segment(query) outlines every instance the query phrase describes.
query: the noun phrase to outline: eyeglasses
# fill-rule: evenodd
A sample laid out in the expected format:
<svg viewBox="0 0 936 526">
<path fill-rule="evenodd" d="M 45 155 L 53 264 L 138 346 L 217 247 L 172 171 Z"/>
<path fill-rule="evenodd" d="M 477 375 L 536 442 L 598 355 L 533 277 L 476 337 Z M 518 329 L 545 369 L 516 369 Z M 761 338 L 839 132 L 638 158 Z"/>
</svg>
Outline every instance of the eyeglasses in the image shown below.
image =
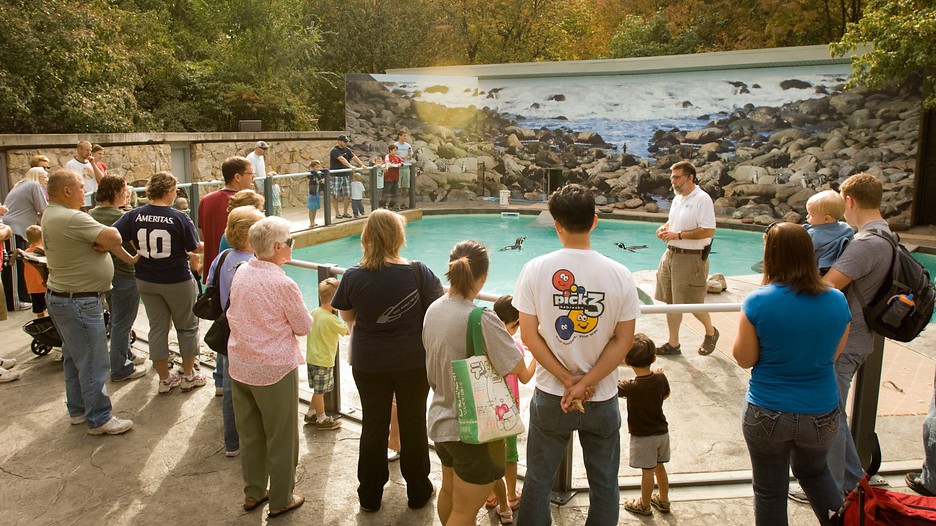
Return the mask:
<svg viewBox="0 0 936 526">
<path fill-rule="evenodd" d="M 280 242 L 286 246 L 291 248 L 292 247 L 294 243 L 294 239 L 292 238 L 288 238 L 287 240 Z"/>
<path fill-rule="evenodd" d="M 671 181 L 674 181 L 686 178 L 686 175 L 674 175 L 670 177 Z"/>
</svg>

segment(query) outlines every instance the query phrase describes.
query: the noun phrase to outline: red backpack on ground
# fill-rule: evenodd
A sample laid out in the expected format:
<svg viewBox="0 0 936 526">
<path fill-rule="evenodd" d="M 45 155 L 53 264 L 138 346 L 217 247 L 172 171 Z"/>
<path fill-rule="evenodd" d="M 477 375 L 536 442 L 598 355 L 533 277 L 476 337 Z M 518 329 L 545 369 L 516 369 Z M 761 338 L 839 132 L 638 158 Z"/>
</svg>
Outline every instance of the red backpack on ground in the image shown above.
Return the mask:
<svg viewBox="0 0 936 526">
<path fill-rule="evenodd" d="M 877 473 L 881 462 L 881 453 L 876 434 L 873 437 L 873 447 L 871 463 L 858 485 L 847 497 L 842 507 L 831 520 L 831 526 L 929 526 L 936 524 L 936 497 L 928 497 L 891 491 L 877 487 L 872 487 L 869 482 L 870 478 Z"/>
</svg>

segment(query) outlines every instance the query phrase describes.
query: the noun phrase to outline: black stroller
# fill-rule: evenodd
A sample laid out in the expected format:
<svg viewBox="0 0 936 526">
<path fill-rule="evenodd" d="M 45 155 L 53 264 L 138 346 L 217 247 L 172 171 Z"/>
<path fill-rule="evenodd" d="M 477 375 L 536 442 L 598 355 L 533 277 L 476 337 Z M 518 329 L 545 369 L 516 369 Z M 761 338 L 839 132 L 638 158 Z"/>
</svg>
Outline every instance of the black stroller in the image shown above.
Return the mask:
<svg viewBox="0 0 936 526">
<path fill-rule="evenodd" d="M 50 316 L 46 316 L 30 321 L 23 325 L 23 330 L 33 338 L 31 345 L 31 351 L 38 356 L 43 356 L 48 354 L 53 348 L 62 346 L 63 342 L 60 335 L 54 325 Z M 104 311 L 104 319 L 107 330 L 107 337 L 110 338 L 110 316 L 108 311 Z M 129 341 L 131 345 L 136 341 L 136 336 L 135 331 L 131 329 Z"/>
</svg>

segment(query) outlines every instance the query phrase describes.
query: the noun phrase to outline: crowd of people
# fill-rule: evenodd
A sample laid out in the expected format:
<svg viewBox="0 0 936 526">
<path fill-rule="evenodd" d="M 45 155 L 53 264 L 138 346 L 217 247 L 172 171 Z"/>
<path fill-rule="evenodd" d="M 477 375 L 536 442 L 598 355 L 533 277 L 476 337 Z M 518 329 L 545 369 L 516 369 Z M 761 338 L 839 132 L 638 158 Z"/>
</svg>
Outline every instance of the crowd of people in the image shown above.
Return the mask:
<svg viewBox="0 0 936 526">
<path fill-rule="evenodd" d="M 364 513 L 380 511 L 390 463 L 398 455 L 410 509 L 425 508 L 435 497 L 439 520 L 449 526 L 473 525 L 482 506 L 495 510 L 502 524 L 538 525 L 551 523 L 550 490 L 573 433 L 578 434 L 589 485 L 588 525 L 617 524 L 622 503 L 617 479 L 621 460 L 621 398 L 626 398 L 629 467 L 641 470 L 641 495 L 622 504 L 625 511 L 641 515 L 671 512 L 666 464 L 670 459 L 669 424 L 662 409 L 671 389 L 663 369 L 652 369 L 657 357 L 680 354 L 679 315 L 668 315 L 669 339 L 661 346 L 635 331 L 640 301 L 629 269 L 591 248 L 591 233 L 598 222 L 591 190 L 571 183 L 551 194 L 548 205 L 562 249 L 532 259 L 522 269 L 513 295 L 501 298 L 480 316 L 485 354 L 495 372 L 506 379 L 515 405 L 519 406 L 519 383 L 533 382 L 523 489 L 517 489 L 517 436 L 478 444 L 464 439 L 451 363 L 470 353 L 464 334 L 491 265 L 485 245 L 463 240 L 450 249 L 447 294 L 431 268 L 400 255 L 406 241 L 406 218 L 386 208 L 368 214 L 361 237 L 362 259 L 339 279 L 329 278 L 318 285 L 318 307 L 309 310 L 297 285 L 281 268 L 293 255 L 289 221 L 262 213 L 263 199 L 253 186 L 268 145 L 258 142 L 253 159 L 235 156 L 221 164 L 224 187 L 205 196 L 198 207 L 198 226 L 177 206 L 177 180 L 170 172 L 153 173 L 146 186 L 147 205 L 126 210 L 131 195 L 125 181 L 92 158 L 93 147 L 83 141 L 73 162 L 84 170 L 32 168 L 7 196 L 0 239 L 15 238 L 15 247 L 45 254 L 49 275 L 38 283 L 24 271 L 23 282 L 37 316 L 47 309 L 62 340 L 66 408 L 72 425 L 85 425 L 90 435 L 125 433 L 134 422 L 114 416 L 105 384 L 146 377 L 145 357 L 130 350 L 130 331 L 141 301 L 149 322 L 149 356 L 158 375 L 158 393 L 189 392 L 208 383 L 197 367 L 201 336 L 193 309 L 199 291 L 199 256 L 204 255 L 203 281 L 217 285 L 230 333 L 215 372 L 216 395 L 222 396 L 222 434 L 226 456 L 241 458 L 245 512 L 268 503 L 271 518 L 296 509 L 306 500 L 294 490 L 299 455 L 298 368 L 306 363 L 313 398 L 303 422 L 325 432 L 342 425 L 325 412 L 324 396 L 333 390 L 339 338 L 351 334 L 349 359 L 363 414 L 357 469 L 359 506 Z M 821 525 L 856 484 L 862 472 L 844 410 L 854 374 L 871 351 L 871 337 L 861 307 L 883 282 L 893 249 L 870 230 L 890 233 L 879 212 L 882 186 L 873 175 L 856 174 L 842 183 L 839 192 L 821 192 L 808 202 L 807 228 L 791 223 L 776 223 L 765 230 L 763 285 L 745 298 L 731 355 L 741 367 L 753 369 L 740 427 L 751 458 L 756 525 L 785 524 L 787 495 L 808 501 Z M 667 245 L 658 270 L 656 298 L 667 303 L 702 303 L 714 222 L 711 199 L 697 186 L 694 165 L 682 161 L 670 168 L 675 198 L 669 219 L 656 234 Z M 411 148 L 392 145 L 386 161 L 387 206 L 393 206 Z M 924 494 L 936 492 L 929 459 L 922 474 L 908 474 L 908 486 Z M 712 354 L 720 336 L 708 315 L 697 315 L 706 331 L 698 354 Z M 310 175 L 309 222 L 322 200 L 317 192 L 327 171 Z M 349 176 L 334 187 L 346 213 L 354 199 Z M 440 489 L 431 482 L 430 438 L 443 468 Z M 182 372 L 175 374 L 169 348 L 169 329 L 176 330 Z M 16 380 L 15 359 L 0 359 L 0 383 Z M 356 161 L 340 137 L 339 164 Z M 634 379 L 619 382 L 618 369 L 623 364 L 633 369 Z M 803 488 L 788 487 L 790 467 Z M 96 190 L 88 213 L 87 188 Z M 105 304 L 110 313 L 108 349 Z"/>
</svg>

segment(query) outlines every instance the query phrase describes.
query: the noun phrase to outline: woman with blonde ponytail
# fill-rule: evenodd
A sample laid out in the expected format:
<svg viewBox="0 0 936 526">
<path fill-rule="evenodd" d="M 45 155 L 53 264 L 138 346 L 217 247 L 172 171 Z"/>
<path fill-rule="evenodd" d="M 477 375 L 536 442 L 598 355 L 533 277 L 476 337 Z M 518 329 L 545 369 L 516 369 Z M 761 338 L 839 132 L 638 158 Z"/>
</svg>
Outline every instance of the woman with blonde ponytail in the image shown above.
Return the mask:
<svg viewBox="0 0 936 526">
<path fill-rule="evenodd" d="M 467 357 L 466 334 L 469 316 L 475 307 L 473 302 L 486 281 L 489 265 L 488 250 L 477 241 L 462 241 L 451 250 L 446 276 L 450 283 L 449 293 L 430 306 L 426 313 L 423 334 L 429 383 L 434 392 L 429 411 L 429 437 L 434 441 L 442 466 L 443 479 L 438 504 L 438 513 L 442 524 L 448 526 L 474 525 L 476 516 L 495 484 L 505 473 L 505 441 L 501 440 L 478 445 L 460 442 L 451 361 Z M 483 313 L 481 322 L 487 357 L 500 375 L 519 374 L 525 367 L 521 354 L 506 328 L 493 311 L 487 310 Z"/>
</svg>

